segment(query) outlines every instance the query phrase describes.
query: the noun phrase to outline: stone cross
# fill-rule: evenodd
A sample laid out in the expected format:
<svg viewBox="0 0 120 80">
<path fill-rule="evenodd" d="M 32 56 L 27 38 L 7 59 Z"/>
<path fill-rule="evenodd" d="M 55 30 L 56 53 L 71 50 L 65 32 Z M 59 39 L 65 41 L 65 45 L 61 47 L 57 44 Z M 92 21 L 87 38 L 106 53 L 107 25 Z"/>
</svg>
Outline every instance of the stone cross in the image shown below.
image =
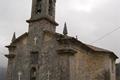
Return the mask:
<svg viewBox="0 0 120 80">
<path fill-rule="evenodd" d="M 48 79 L 49 80 L 50 78 L 51 73 L 48 71 L 47 75 Z"/>
<path fill-rule="evenodd" d="M 37 42 L 37 37 L 35 37 L 34 39 L 34 43 L 36 46 Z"/>
<path fill-rule="evenodd" d="M 20 72 L 18 72 L 18 80 L 21 80 L 21 77 L 22 73 Z"/>
</svg>

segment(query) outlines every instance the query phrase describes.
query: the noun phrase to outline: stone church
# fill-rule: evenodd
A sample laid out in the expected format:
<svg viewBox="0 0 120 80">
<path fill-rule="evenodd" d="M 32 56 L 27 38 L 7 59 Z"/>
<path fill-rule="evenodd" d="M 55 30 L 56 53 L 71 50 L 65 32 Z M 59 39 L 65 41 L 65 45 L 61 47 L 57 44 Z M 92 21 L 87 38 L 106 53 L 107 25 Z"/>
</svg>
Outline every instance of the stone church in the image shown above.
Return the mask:
<svg viewBox="0 0 120 80">
<path fill-rule="evenodd" d="M 11 44 L 7 46 L 5 46 L 9 49 L 9 54 L 5 55 L 8 59 L 7 78 L 7 80 L 116 80 L 115 62 L 118 57 L 112 52 L 107 50 L 96 47 L 83 43 L 76 38 L 69 36 L 68 37 L 67 26 L 65 23 L 64 27 L 63 34 L 60 34 L 56 32 L 56 26 L 58 26 L 58 24 L 55 20 L 55 8 L 56 0 L 32 0 L 32 7 L 31 18 L 27 21 L 29 24 L 28 32 L 27 32 L 16 38 L 16 37 L 15 33 L 14 33 Z"/>
</svg>

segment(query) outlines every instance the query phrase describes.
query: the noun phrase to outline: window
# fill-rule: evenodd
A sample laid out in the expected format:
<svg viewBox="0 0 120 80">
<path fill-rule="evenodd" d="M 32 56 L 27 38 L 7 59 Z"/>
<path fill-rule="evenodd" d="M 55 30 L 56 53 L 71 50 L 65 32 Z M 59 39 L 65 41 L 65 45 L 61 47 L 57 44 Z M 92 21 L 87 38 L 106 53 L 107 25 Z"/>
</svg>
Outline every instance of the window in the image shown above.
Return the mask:
<svg viewBox="0 0 120 80">
<path fill-rule="evenodd" d="M 37 0 L 36 11 L 37 14 L 40 14 L 42 10 L 42 5 L 41 7 L 42 3 L 42 0 Z"/>
<path fill-rule="evenodd" d="M 39 52 L 31 52 L 31 64 L 38 64 L 38 55 L 39 57 L 38 53 Z"/>
<path fill-rule="evenodd" d="M 37 71 L 35 67 L 32 67 L 30 73 L 30 80 L 36 80 L 37 75 Z"/>
<path fill-rule="evenodd" d="M 52 15 L 53 7 L 53 1 L 51 0 L 49 0 L 49 15 L 53 16 Z"/>
</svg>

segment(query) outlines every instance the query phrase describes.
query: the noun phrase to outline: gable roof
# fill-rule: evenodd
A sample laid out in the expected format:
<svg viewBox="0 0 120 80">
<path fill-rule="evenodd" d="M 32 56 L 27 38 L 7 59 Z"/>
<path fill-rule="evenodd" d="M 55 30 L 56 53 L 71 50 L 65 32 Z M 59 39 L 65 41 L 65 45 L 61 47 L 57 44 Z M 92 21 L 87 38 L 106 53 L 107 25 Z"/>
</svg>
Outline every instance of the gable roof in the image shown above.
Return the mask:
<svg viewBox="0 0 120 80">
<path fill-rule="evenodd" d="M 90 50 L 97 52 L 101 52 L 110 54 L 110 55 L 116 59 L 118 58 L 118 56 L 114 54 L 114 52 L 101 48 L 91 45 L 90 45 L 83 43 L 77 39 L 73 37 L 69 37 L 68 35 L 68 38 L 66 39 L 68 39 L 72 42 L 77 44 L 78 45 L 83 45 L 81 46 L 85 48 L 83 49 Z M 28 36 L 28 33 L 27 32 L 23 34 L 17 38 L 15 39 L 17 40 L 15 40 L 10 44 L 15 43 L 23 38 Z M 62 37 L 66 37 L 64 35 L 57 33 L 54 34 L 58 37 L 61 36 Z"/>
<path fill-rule="evenodd" d="M 15 43 L 22 39 L 23 38 L 28 36 L 28 33 L 26 32 L 20 36 L 14 40 L 14 41 L 10 44 Z"/>
<path fill-rule="evenodd" d="M 114 52 L 101 48 L 90 45 L 84 43 L 73 37 L 67 36 L 67 39 L 73 43 L 80 46 L 85 49 L 89 51 L 99 52 L 107 54 L 110 54 L 113 58 L 117 59 L 118 57 L 118 56 L 114 54 Z M 62 39 L 66 39 L 64 35 L 58 33 L 56 34 L 62 38 Z"/>
<path fill-rule="evenodd" d="M 88 47 L 96 51 L 102 51 L 109 52 L 113 52 L 102 48 L 101 48 L 94 46 L 86 44 Z"/>
<path fill-rule="evenodd" d="M 114 52 L 101 48 L 90 45 L 87 45 L 87 46 L 95 51 L 99 52 L 103 52 L 106 53 L 111 54 L 111 56 L 115 57 L 113 58 L 117 58 L 119 57 L 115 54 L 114 53 Z"/>
</svg>

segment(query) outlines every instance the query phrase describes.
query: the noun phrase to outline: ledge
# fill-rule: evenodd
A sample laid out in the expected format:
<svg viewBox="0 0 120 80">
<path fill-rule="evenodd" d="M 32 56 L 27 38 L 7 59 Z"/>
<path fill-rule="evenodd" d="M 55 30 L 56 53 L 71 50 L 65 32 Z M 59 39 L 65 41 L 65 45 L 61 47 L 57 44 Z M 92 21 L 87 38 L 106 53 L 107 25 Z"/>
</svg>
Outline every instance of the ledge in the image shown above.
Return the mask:
<svg viewBox="0 0 120 80">
<path fill-rule="evenodd" d="M 16 46 L 12 45 L 9 45 L 4 47 L 8 48 L 16 48 Z"/>
<path fill-rule="evenodd" d="M 44 30 L 44 33 L 52 34 L 56 34 L 54 32 L 46 30 Z"/>
<path fill-rule="evenodd" d="M 36 51 L 31 51 L 31 54 L 38 54 L 40 52 Z"/>
<path fill-rule="evenodd" d="M 38 64 L 31 64 L 31 68 L 35 68 L 38 69 Z"/>
<path fill-rule="evenodd" d="M 68 36 L 64 36 L 62 37 L 58 37 L 57 40 L 59 43 L 66 44 L 70 43 L 70 41 L 72 38 Z"/>
<path fill-rule="evenodd" d="M 73 55 L 78 52 L 72 49 L 60 49 L 56 51 L 59 53 L 57 54 L 64 54 Z"/>
<path fill-rule="evenodd" d="M 57 26 L 58 26 L 58 23 L 48 17 L 39 17 L 41 18 L 27 20 L 25 21 L 29 23 L 37 21 L 44 19 L 49 21 L 51 23 Z"/>
<path fill-rule="evenodd" d="M 9 59 L 13 59 L 15 56 L 15 54 L 8 54 L 4 56 L 7 57 Z"/>
</svg>

